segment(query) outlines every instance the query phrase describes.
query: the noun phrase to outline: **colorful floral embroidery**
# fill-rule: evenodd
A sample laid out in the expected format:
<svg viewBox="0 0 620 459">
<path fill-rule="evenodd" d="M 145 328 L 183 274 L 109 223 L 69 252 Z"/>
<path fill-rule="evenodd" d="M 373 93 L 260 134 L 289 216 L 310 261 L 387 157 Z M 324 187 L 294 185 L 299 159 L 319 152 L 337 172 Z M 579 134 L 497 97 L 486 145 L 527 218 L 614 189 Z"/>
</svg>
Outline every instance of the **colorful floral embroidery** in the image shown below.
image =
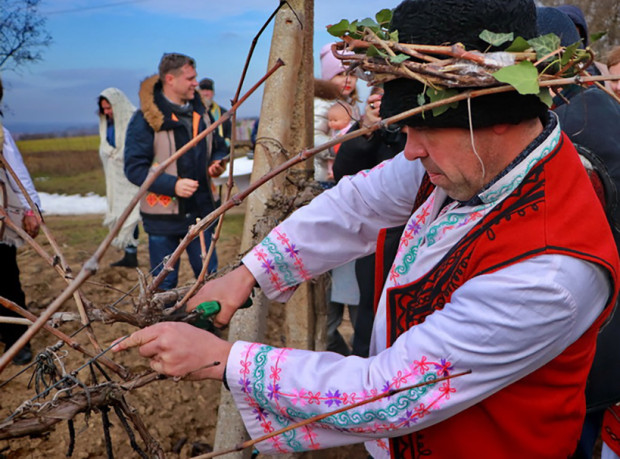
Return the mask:
<svg viewBox="0 0 620 459">
<path fill-rule="evenodd" d="M 270 440 L 271 446 L 279 452 L 285 452 L 317 449 L 321 447 L 316 429 L 334 428 L 345 429 L 362 434 L 387 432 L 412 425 L 438 407 L 456 391 L 449 380 L 433 383 L 436 379 L 450 375 L 453 370 L 451 363 L 444 359 L 434 361 L 425 356 L 411 363 L 408 367 L 398 371 L 392 379 L 385 381 L 381 388 L 374 388 L 361 394 L 345 392 L 338 388 L 327 387 L 323 390 L 309 390 L 305 388 L 287 388 L 282 385 L 282 364 L 290 353 L 291 349 L 276 349 L 262 344 L 249 344 L 246 349 L 241 364 L 239 385 L 245 401 L 252 409 L 257 422 L 265 434 L 324 412 L 324 406 L 333 411 L 384 393 L 425 382 L 430 383 L 386 397 L 380 401 L 347 410 Z"/>
<path fill-rule="evenodd" d="M 372 168 L 373 169 L 368 169 L 359 171 L 356 175 L 346 176 L 347 179 L 351 180 L 358 175 L 365 178 L 368 177 L 371 172 L 377 170 L 384 168 L 387 163 L 392 161 L 393 159 L 394 158 L 390 158 Z"/>
<path fill-rule="evenodd" d="M 307 280 L 311 277 L 306 269 L 295 244 L 291 242 L 287 235 L 278 228 L 275 228 L 261 243 L 252 250 L 253 255 L 260 261 L 261 266 L 268 275 L 270 282 L 275 290 L 280 292 L 284 292 L 289 290 L 299 283 Z M 272 240 L 273 235 L 277 238 L 277 243 Z M 295 271 L 291 271 L 291 267 L 295 268 Z M 292 258 L 293 264 L 289 263 Z"/>
<path fill-rule="evenodd" d="M 435 197 L 434 193 L 411 217 L 401 237 L 397 254 L 395 260 L 399 260 L 399 262 L 395 262 L 390 271 L 389 276 L 389 281 L 394 285 L 399 285 L 398 279 L 403 275 L 408 273 L 410 268 L 417 256 L 418 251 L 424 240 L 421 236 L 423 230 L 431 213 L 434 203 Z"/>
<path fill-rule="evenodd" d="M 284 249 L 288 256 L 294 260 L 294 265 L 297 269 L 298 278 L 299 278 L 303 281 L 307 280 L 311 278 L 310 274 L 308 273 L 300 256 L 299 255 L 299 251 L 293 243 L 289 239 L 279 228 L 276 228 L 272 231 L 276 234 L 278 241 L 283 245 Z"/>
<path fill-rule="evenodd" d="M 426 240 L 429 247 L 435 244 L 443 236 L 452 230 L 460 228 L 480 219 L 484 216 L 484 211 L 493 206 L 491 205 L 481 206 L 480 210 L 473 212 L 469 211 L 463 214 L 460 214 L 456 212 L 449 212 L 444 215 L 443 218 L 437 220 L 437 223 L 429 228 L 426 235 Z"/>
<path fill-rule="evenodd" d="M 261 246 L 265 244 L 265 240 L 260 245 L 256 246 L 252 251 L 253 255 L 260 261 L 261 265 L 265 272 L 269 276 L 269 280 L 273 286 L 276 290 L 282 292 L 286 290 L 272 260 L 268 258 L 267 254 L 264 251 Z"/>
</svg>

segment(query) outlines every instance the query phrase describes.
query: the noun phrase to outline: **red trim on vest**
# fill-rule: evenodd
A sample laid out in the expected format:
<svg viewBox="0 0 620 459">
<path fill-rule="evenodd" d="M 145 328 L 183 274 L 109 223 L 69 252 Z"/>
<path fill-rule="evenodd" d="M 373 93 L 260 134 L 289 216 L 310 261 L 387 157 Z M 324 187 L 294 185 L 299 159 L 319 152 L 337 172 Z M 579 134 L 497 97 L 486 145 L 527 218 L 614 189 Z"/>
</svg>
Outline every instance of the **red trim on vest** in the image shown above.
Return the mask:
<svg viewBox="0 0 620 459">
<path fill-rule="evenodd" d="M 379 303 L 383 288 L 384 256 L 384 250 L 377 250 L 375 257 L 375 265 L 374 300 L 374 312 L 376 316 Z M 377 241 L 377 248 L 384 247 L 387 230 L 385 228 L 380 230 Z"/>
<path fill-rule="evenodd" d="M 496 271 L 517 262 L 542 254 L 563 254 L 596 263 L 608 271 L 618 293 L 618 253 L 605 216 L 594 190 L 572 144 L 563 134 L 558 147 L 534 167 L 516 190 L 493 209 L 453 247 L 431 271 L 410 284 L 388 289 L 386 310 L 388 330 L 388 345 L 411 327 L 423 322 L 427 316 L 444 307 L 455 290 L 472 277 Z M 585 414 L 585 383 L 593 359 L 598 329 L 612 309 L 608 308 L 583 336 L 543 367 L 466 410 L 440 423 L 410 435 L 389 440 L 393 457 L 406 458 L 430 455 L 437 458 L 522 457 L 550 458 L 567 457 L 574 451 Z M 615 303 L 615 293 L 607 306 Z"/>
</svg>

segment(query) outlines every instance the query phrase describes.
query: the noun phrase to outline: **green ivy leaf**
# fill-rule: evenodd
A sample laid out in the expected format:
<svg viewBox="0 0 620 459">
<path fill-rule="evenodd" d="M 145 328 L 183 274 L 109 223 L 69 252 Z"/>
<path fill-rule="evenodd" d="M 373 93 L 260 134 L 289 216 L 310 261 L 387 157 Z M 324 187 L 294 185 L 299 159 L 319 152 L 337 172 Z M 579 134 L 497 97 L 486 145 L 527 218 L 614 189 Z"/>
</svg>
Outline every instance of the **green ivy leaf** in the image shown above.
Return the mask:
<svg viewBox="0 0 620 459">
<path fill-rule="evenodd" d="M 348 33 L 349 36 L 354 39 L 358 39 L 362 38 L 362 34 L 360 33 L 361 27 L 359 27 L 359 20 L 355 20 L 349 24 Z"/>
<path fill-rule="evenodd" d="M 509 84 L 515 88 L 520 94 L 538 94 L 540 90 L 538 83 L 538 72 L 535 66 L 530 61 L 523 61 L 517 64 L 505 67 L 491 74 L 495 77 L 495 79 L 503 83 Z"/>
<path fill-rule="evenodd" d="M 334 36 L 338 37 L 342 37 L 346 34 L 345 33 L 349 31 L 350 25 L 349 21 L 345 19 L 342 19 L 339 23 L 327 27 L 327 32 Z"/>
<path fill-rule="evenodd" d="M 428 87 L 426 93 L 431 103 L 441 101 L 448 98 L 455 96 L 459 93 L 456 89 L 446 89 L 440 90 Z M 455 108 L 458 106 L 458 102 L 452 102 L 452 103 L 433 108 L 432 110 L 433 116 L 437 117 L 444 113 L 450 108 Z"/>
<path fill-rule="evenodd" d="M 539 93 L 537 95 L 540 100 L 548 107 L 551 108 L 551 107 L 553 103 L 553 99 L 551 94 L 548 88 L 541 88 Z"/>
<path fill-rule="evenodd" d="M 380 50 L 373 45 L 371 45 L 368 49 L 366 54 L 370 57 L 380 57 L 387 58 L 388 54 Z"/>
<path fill-rule="evenodd" d="M 359 28 L 367 27 L 376 32 L 380 29 L 379 25 L 372 19 L 370 18 L 366 18 L 364 19 L 358 23 Z"/>
<path fill-rule="evenodd" d="M 528 41 L 528 42 L 536 53 L 538 60 L 545 56 L 555 51 L 560 47 L 561 43 L 560 39 L 557 35 L 553 34 L 547 34 L 542 36 L 533 38 Z"/>
<path fill-rule="evenodd" d="M 399 42 L 398 32 L 399 31 L 395 30 L 389 34 L 389 38 L 393 41 L 397 43 Z"/>
<path fill-rule="evenodd" d="M 589 35 L 590 41 L 591 44 L 599 40 L 604 36 L 607 35 L 607 31 L 601 31 L 603 32 L 599 32 L 593 33 Z"/>
<path fill-rule="evenodd" d="M 530 48 L 530 45 L 527 40 L 519 36 L 513 41 L 513 43 L 504 51 L 509 52 L 513 52 L 517 53 L 519 52 L 523 52 Z"/>
<path fill-rule="evenodd" d="M 575 55 L 576 52 L 580 44 L 580 41 L 579 41 L 567 47 L 566 47 L 560 59 L 560 62 L 562 66 L 566 65 Z"/>
<path fill-rule="evenodd" d="M 377 23 L 381 25 L 386 25 L 390 23 L 392 18 L 392 10 L 386 8 L 378 12 L 375 16 Z"/>
<path fill-rule="evenodd" d="M 399 53 L 398 55 L 390 57 L 390 62 L 394 64 L 399 64 L 409 59 L 411 57 L 407 55 L 402 53 Z"/>
<path fill-rule="evenodd" d="M 488 30 L 484 30 L 479 34 L 479 38 L 493 46 L 499 47 L 503 44 L 514 40 L 514 33 L 495 33 Z"/>
</svg>

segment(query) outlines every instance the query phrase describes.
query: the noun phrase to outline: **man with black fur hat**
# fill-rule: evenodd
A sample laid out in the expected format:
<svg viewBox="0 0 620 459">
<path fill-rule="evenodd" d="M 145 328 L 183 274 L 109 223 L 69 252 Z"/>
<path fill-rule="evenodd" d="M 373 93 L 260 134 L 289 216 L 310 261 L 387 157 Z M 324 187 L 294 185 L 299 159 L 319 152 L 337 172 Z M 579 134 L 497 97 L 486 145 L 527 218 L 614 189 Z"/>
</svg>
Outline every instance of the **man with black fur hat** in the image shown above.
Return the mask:
<svg viewBox="0 0 620 459">
<path fill-rule="evenodd" d="M 537 97 L 510 92 L 474 98 L 435 117 L 430 112 L 405 119 L 407 142 L 403 153 L 371 170 L 342 181 L 280 224 L 243 259 L 242 267 L 205 285 L 188 304 L 188 310 L 207 299 L 221 302 L 223 310 L 215 318 L 216 324 L 226 325 L 257 282 L 269 298 L 286 302 L 297 284 L 341 264 L 376 251 L 381 281 L 369 358 L 345 357 L 333 353 L 276 348 L 258 343 L 230 343 L 186 324 L 167 323 L 140 330 L 118 345 L 116 351 L 141 345 L 140 354 L 151 357 L 151 368 L 165 374 L 225 380 L 253 439 L 318 414 L 325 414 L 383 392 L 386 398 L 345 411 L 256 445 L 266 454 L 334 447 L 364 441 L 374 457 L 501 458 L 566 458 L 575 450 L 585 412 L 584 388 L 600 325 L 608 315 L 616 297 L 619 263 L 614 241 L 594 191 L 572 144 L 561 131 L 556 118 Z M 536 12 L 532 0 L 406 0 L 394 10 L 391 28 L 399 31 L 399 42 L 435 45 L 460 42 L 469 50 L 487 51 L 488 44 L 478 37 L 483 30 L 515 34 L 529 40 L 536 35 Z M 385 118 L 418 105 L 423 84 L 404 78 L 386 82 L 380 113 Z M 397 393 L 391 391 L 469 370 L 473 373 Z M 226 365 L 204 367 L 216 360 Z"/>
</svg>

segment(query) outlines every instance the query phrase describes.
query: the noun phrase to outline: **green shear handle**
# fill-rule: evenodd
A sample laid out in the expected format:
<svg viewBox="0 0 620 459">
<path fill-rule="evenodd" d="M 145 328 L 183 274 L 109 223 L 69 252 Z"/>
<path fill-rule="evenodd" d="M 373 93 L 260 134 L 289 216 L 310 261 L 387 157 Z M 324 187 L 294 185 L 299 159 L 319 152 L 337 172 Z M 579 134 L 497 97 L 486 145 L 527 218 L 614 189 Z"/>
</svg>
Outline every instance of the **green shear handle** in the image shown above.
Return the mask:
<svg viewBox="0 0 620 459">
<path fill-rule="evenodd" d="M 221 304 L 217 301 L 213 300 L 200 303 L 195 309 L 198 317 L 193 321 L 193 325 L 208 330 L 212 329 L 213 326 L 212 321 L 212 317 L 221 311 Z M 253 303 L 250 296 L 239 309 L 245 309 L 251 307 Z"/>
</svg>

